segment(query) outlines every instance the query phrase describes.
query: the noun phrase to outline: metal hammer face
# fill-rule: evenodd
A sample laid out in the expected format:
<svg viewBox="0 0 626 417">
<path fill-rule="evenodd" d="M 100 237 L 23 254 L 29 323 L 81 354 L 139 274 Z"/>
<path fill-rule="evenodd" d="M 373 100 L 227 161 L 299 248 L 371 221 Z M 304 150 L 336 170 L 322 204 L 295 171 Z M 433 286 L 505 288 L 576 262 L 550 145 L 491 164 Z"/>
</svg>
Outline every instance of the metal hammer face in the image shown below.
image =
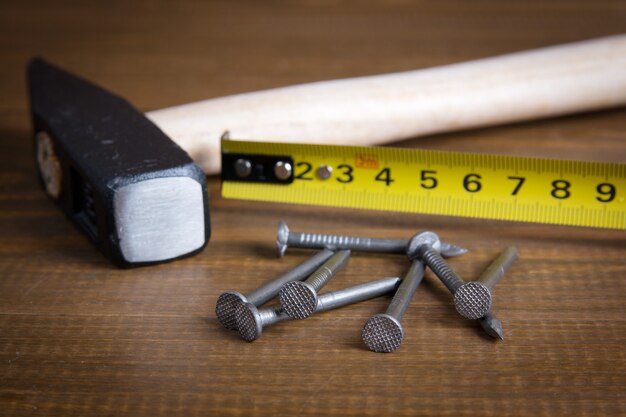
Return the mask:
<svg viewBox="0 0 626 417">
<path fill-rule="evenodd" d="M 206 245 L 210 236 L 210 227 L 206 178 L 202 171 L 181 148 L 127 101 L 99 87 L 51 65 L 40 59 L 35 59 L 28 65 L 28 80 L 35 137 L 36 158 L 45 189 L 67 215 L 109 259 L 118 265 L 127 267 L 161 262 L 197 253 Z"/>
</svg>

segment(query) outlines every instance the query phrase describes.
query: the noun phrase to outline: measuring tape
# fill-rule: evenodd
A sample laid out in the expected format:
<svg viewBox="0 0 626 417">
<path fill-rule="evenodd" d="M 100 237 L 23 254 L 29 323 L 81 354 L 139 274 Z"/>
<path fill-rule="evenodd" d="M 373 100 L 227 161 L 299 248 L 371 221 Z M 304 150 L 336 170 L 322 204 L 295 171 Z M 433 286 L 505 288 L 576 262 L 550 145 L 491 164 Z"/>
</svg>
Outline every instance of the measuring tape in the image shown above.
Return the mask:
<svg viewBox="0 0 626 417">
<path fill-rule="evenodd" d="M 626 230 L 626 164 L 557 160 L 534 158 L 384 147 L 364 147 L 222 140 L 222 196 L 228 198 L 431 214 L 617 229 Z"/>
</svg>

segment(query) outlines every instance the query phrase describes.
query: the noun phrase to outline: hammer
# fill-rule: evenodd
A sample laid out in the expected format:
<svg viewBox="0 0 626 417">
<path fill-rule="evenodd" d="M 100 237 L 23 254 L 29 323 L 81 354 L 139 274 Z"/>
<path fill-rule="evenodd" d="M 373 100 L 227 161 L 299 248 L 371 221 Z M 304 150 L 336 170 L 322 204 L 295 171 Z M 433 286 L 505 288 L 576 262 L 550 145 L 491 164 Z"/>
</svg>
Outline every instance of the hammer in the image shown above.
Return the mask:
<svg viewBox="0 0 626 417">
<path fill-rule="evenodd" d="M 171 260 L 196 253 L 204 247 L 209 240 L 210 230 L 206 177 L 202 171 L 179 146 L 172 141 L 156 126 L 124 99 L 58 68 L 40 59 L 35 59 L 28 65 L 28 80 L 35 140 L 36 158 L 44 187 L 65 213 L 109 259 L 119 266 L 129 267 Z"/>
</svg>

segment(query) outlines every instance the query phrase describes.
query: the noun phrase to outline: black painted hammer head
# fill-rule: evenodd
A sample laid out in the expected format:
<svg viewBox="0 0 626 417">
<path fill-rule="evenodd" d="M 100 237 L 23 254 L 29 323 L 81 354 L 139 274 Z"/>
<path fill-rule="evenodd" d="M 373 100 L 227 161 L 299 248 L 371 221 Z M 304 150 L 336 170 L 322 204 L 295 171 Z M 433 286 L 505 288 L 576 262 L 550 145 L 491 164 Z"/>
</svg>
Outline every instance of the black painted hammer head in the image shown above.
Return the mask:
<svg viewBox="0 0 626 417">
<path fill-rule="evenodd" d="M 64 211 L 107 257 L 120 266 L 135 266 L 165 261 L 197 253 L 207 244 L 210 234 L 207 185 L 205 175 L 186 153 L 140 112 L 124 99 L 36 58 L 28 65 L 28 80 L 34 130 L 37 163 L 45 189 Z"/>
</svg>

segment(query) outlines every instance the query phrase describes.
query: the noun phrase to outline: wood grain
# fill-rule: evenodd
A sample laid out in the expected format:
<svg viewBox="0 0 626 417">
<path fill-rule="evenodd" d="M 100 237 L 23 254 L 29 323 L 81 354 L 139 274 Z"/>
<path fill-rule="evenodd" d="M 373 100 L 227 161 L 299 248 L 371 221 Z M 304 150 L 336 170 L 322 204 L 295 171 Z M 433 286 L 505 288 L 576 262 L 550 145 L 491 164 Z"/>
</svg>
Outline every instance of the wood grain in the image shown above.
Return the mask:
<svg viewBox="0 0 626 417">
<path fill-rule="evenodd" d="M 127 97 L 143 111 L 217 96 L 308 81 L 416 69 L 626 31 L 626 6 L 620 1 L 441 2 L 377 1 L 362 5 L 339 1 L 309 1 L 117 2 L 13 2 L 0 7 L 0 264 L 0 416 L 344 415 L 529 416 L 626 415 L 626 307 L 626 236 L 624 232 L 430 216 L 333 209 L 221 200 L 218 178 L 210 178 L 213 236 L 207 249 L 195 257 L 163 265 L 129 270 L 114 269 L 77 231 L 45 195 L 36 177 L 24 81 L 24 63 L 37 53 Z M 292 250 L 282 260 L 275 257 L 274 242 L 278 219 L 285 219 L 293 229 L 405 238 L 424 228 L 472 251 L 450 262 L 463 278 L 472 279 L 507 245 L 517 245 L 521 256 L 495 290 L 494 308 L 505 327 L 506 341 L 497 343 L 482 334 L 478 324 L 458 317 L 446 289 L 429 272 L 404 317 L 406 340 L 397 352 L 379 355 L 365 350 L 358 333 L 367 317 L 385 310 L 389 296 L 267 329 L 258 341 L 247 344 L 219 326 L 213 311 L 216 297 L 227 288 L 246 292 L 310 255 L 306 250 Z M 626 110 L 618 110 L 407 140 L 399 146 L 620 162 L 626 161 Z M 334 289 L 385 276 L 402 275 L 408 266 L 402 256 L 355 254 L 345 270 L 327 288 Z"/>
</svg>

